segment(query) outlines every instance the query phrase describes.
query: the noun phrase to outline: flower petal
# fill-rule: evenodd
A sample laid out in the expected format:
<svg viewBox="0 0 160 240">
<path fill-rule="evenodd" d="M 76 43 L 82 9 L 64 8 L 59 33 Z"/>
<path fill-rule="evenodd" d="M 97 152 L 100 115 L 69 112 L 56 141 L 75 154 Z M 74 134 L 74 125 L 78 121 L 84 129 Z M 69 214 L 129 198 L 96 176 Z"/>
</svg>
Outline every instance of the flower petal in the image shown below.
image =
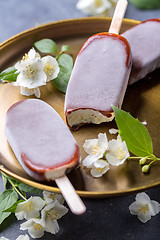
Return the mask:
<svg viewBox="0 0 160 240">
<path fill-rule="evenodd" d="M 31 48 L 28 53 L 29 60 L 30 59 L 39 58 L 40 60 L 40 54 L 37 52 L 36 52 L 34 48 Z"/>
<path fill-rule="evenodd" d="M 59 230 L 59 226 L 57 220 L 58 219 L 60 218 L 68 212 L 68 209 L 64 206 L 60 204 L 57 200 L 50 202 L 41 212 L 42 218 L 42 219 L 45 224 L 45 229 L 47 232 L 51 232 L 53 234 L 57 233 Z"/>
<path fill-rule="evenodd" d="M 95 155 L 88 155 L 82 162 L 83 166 L 88 167 L 88 168 L 92 167 L 92 166 L 95 161 L 99 159 L 99 155 L 98 157 Z"/>
<path fill-rule="evenodd" d="M 104 174 L 109 170 L 109 166 L 108 162 L 100 159 L 101 160 L 98 160 L 94 163 L 92 168 L 91 171 L 90 170 L 92 176 L 95 177 L 100 177 Z"/>
<path fill-rule="evenodd" d="M 39 212 L 43 207 L 45 205 L 45 201 L 44 201 L 39 197 L 33 197 L 31 196 L 28 200 L 18 204 L 16 208 L 15 215 L 16 216 L 18 220 L 27 219 L 39 217 Z"/>
<path fill-rule="evenodd" d="M 43 64 L 43 69 L 45 73 L 47 76 L 47 81 L 53 80 L 53 79 L 57 77 L 60 70 L 58 63 L 54 57 L 50 56 L 46 56 L 41 59 L 41 60 Z"/>
<path fill-rule="evenodd" d="M 150 202 L 150 197 L 144 192 L 139 193 L 137 194 L 135 200 L 136 198 L 136 202 L 143 204 L 146 204 Z"/>
<path fill-rule="evenodd" d="M 85 140 L 85 144 L 84 142 L 83 147 L 86 153 L 91 154 L 92 154 L 92 152 L 95 146 L 98 145 L 98 139 L 92 139 L 88 140 Z"/>
<path fill-rule="evenodd" d="M 111 165 L 116 166 L 123 164 L 125 161 L 130 155 L 126 144 L 124 140 L 122 143 L 120 135 L 118 135 L 117 140 L 113 139 L 110 142 L 109 140 L 108 146 L 108 150 L 109 150 L 107 154 L 106 153 L 106 158 Z"/>
<path fill-rule="evenodd" d="M 52 202 L 56 200 L 58 200 L 60 204 L 64 204 L 64 199 L 62 195 L 60 194 L 50 192 L 46 191 L 43 191 L 43 195 L 45 200 L 47 204 Z"/>
<path fill-rule="evenodd" d="M 100 15 L 102 14 L 107 10 L 112 7 L 112 4 L 107 0 L 100 0 L 102 1 L 94 0 L 79 0 L 76 6 L 76 8 L 82 11 L 83 13 L 91 15 Z"/>
<path fill-rule="evenodd" d="M 153 200 L 151 200 L 150 203 L 150 210 L 151 216 L 154 216 L 160 212 L 160 204 L 157 202 Z"/>
<path fill-rule="evenodd" d="M 111 128 L 110 130 L 109 128 L 109 133 L 112 134 L 116 134 L 120 131 L 117 129 Z"/>
<path fill-rule="evenodd" d="M 104 153 L 107 149 L 108 147 L 108 140 L 105 132 L 104 134 L 100 133 L 99 133 L 98 136 L 98 142 L 99 146 L 102 146 L 103 148 Z"/>
<path fill-rule="evenodd" d="M 148 213 L 144 214 L 142 213 L 137 215 L 139 220 L 144 223 L 145 223 L 149 220 L 151 219 L 151 215 Z"/>
<path fill-rule="evenodd" d="M 21 235 L 15 240 L 30 240 L 29 236 L 27 234 L 25 235 Z"/>
<path fill-rule="evenodd" d="M 20 230 L 28 230 L 28 232 L 32 238 L 39 238 L 43 236 L 44 234 L 44 224 L 42 220 L 40 219 L 32 218 L 25 222 L 20 225 Z"/>
<path fill-rule="evenodd" d="M 143 192 L 144 193 L 138 193 L 136 197 L 136 201 L 132 203 L 129 207 L 130 213 L 134 215 L 137 215 L 139 220 L 144 223 L 151 219 L 151 216 L 154 216 L 160 212 L 160 204 L 158 202 L 151 200 L 147 194 Z"/>
</svg>

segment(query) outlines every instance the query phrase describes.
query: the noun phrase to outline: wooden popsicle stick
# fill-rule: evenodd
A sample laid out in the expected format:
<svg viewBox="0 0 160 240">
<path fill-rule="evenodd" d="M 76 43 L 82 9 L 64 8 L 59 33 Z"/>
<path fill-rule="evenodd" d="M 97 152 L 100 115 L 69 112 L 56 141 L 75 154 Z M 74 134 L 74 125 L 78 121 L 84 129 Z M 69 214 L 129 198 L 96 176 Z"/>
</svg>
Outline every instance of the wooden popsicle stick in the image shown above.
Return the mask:
<svg viewBox="0 0 160 240">
<path fill-rule="evenodd" d="M 127 0 L 119 0 L 117 3 L 114 13 L 110 27 L 108 32 L 111 33 L 119 34 L 123 19 L 127 8 L 128 2 Z"/>
<path fill-rule="evenodd" d="M 75 190 L 73 186 L 69 180 L 66 175 L 60 178 L 57 178 L 55 181 L 60 190 L 70 209 L 73 213 L 79 215 L 85 212 L 86 210 L 86 208 L 84 204 L 79 196 Z"/>
</svg>

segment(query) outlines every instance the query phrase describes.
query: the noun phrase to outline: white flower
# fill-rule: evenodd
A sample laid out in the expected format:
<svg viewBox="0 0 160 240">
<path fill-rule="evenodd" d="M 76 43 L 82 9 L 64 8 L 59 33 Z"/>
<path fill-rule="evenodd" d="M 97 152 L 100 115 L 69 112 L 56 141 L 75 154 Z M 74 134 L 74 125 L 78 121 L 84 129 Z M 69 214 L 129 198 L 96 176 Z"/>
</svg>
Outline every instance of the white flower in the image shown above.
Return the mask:
<svg viewBox="0 0 160 240">
<path fill-rule="evenodd" d="M 26 55 L 22 58 L 22 61 L 27 61 L 25 60 L 37 58 L 40 59 L 40 57 L 39 53 L 36 52 L 34 48 L 33 48 L 29 50 L 28 54 L 24 54 Z"/>
<path fill-rule="evenodd" d="M 108 0 L 79 0 L 77 4 L 76 3 L 76 7 L 79 11 L 80 10 L 84 13 L 90 15 L 106 15 L 108 10 L 113 7 L 112 6 L 112 5 L 110 1 Z"/>
<path fill-rule="evenodd" d="M 111 134 L 115 134 L 119 133 L 119 130 L 117 129 L 112 128 L 110 129 L 109 130 L 110 135 Z"/>
<path fill-rule="evenodd" d="M 25 235 L 21 235 L 15 240 L 30 240 L 29 236 L 27 234 Z"/>
<path fill-rule="evenodd" d="M 48 204 L 54 201 L 58 200 L 60 204 L 64 204 L 64 199 L 62 195 L 60 194 L 50 192 L 46 191 L 43 191 L 43 196 L 46 203 Z"/>
<path fill-rule="evenodd" d="M 60 218 L 68 212 L 68 209 L 64 206 L 60 204 L 56 199 L 55 201 L 50 203 L 41 211 L 42 219 L 45 223 L 45 230 L 53 234 L 57 233 L 59 230 L 59 226 L 57 220 L 58 219 Z"/>
<path fill-rule="evenodd" d="M 109 166 L 108 162 L 101 159 L 98 160 L 94 162 L 92 167 L 90 171 L 92 176 L 95 177 L 100 177 L 104 174 L 109 170 Z"/>
<path fill-rule="evenodd" d="M 124 140 L 122 143 L 122 141 L 119 135 L 118 134 L 117 140 L 113 139 L 109 141 L 108 146 L 108 153 L 106 154 L 106 158 L 109 163 L 114 166 L 117 166 L 123 164 L 125 161 L 130 155 L 128 151 L 127 145 L 126 144 Z"/>
<path fill-rule="evenodd" d="M 58 63 L 54 57 L 50 56 L 46 56 L 41 59 L 41 60 L 43 64 L 43 69 L 45 73 L 47 76 L 47 81 L 49 81 L 57 77 L 60 70 Z"/>
<path fill-rule="evenodd" d="M 44 223 L 42 219 L 34 218 L 33 218 L 29 219 L 29 220 L 25 222 L 20 225 L 20 230 L 28 230 L 28 232 L 32 238 L 41 238 L 44 234 L 45 227 Z"/>
<path fill-rule="evenodd" d="M 1 238 L 0 236 L 0 240 L 9 240 L 9 239 L 2 236 Z"/>
<path fill-rule="evenodd" d="M 26 87 L 20 87 L 20 93 L 25 96 L 29 96 L 34 95 L 38 98 L 40 98 L 40 91 L 38 87 L 37 88 L 29 89 Z"/>
<path fill-rule="evenodd" d="M 151 200 L 147 194 L 143 192 L 144 193 L 138 193 L 136 196 L 136 201 L 132 203 L 129 207 L 130 213 L 134 215 L 137 215 L 138 218 L 141 222 L 145 223 L 152 218 L 150 217 L 153 216 L 154 216 L 160 212 L 160 204 L 158 202 Z"/>
<path fill-rule="evenodd" d="M 23 61 L 21 61 L 15 64 L 15 67 L 19 73 L 19 74 L 15 83 L 14 84 L 15 86 L 19 86 L 27 88 L 32 89 L 39 87 L 46 84 L 47 77 L 44 71 L 43 70 L 43 64 L 41 60 L 38 58 L 37 57 Z"/>
<path fill-rule="evenodd" d="M 145 121 L 141 122 L 143 125 L 147 125 L 147 123 L 148 122 Z"/>
<path fill-rule="evenodd" d="M 98 139 L 96 139 L 86 140 L 83 146 L 86 153 L 87 152 L 89 155 L 82 161 L 83 166 L 90 167 L 92 167 L 93 163 L 97 160 L 103 157 L 104 154 L 108 147 L 108 142 L 107 138 L 106 133 L 102 134 L 101 132 L 99 135 L 98 133 Z"/>
<path fill-rule="evenodd" d="M 34 197 L 31 196 L 29 199 L 23 202 L 18 204 L 15 212 L 15 216 L 16 216 L 18 220 L 21 220 L 25 218 L 25 219 L 29 219 L 35 217 L 39 217 L 39 211 L 44 207 L 45 203 L 45 201 L 44 201 L 39 197 L 38 196 Z"/>
</svg>

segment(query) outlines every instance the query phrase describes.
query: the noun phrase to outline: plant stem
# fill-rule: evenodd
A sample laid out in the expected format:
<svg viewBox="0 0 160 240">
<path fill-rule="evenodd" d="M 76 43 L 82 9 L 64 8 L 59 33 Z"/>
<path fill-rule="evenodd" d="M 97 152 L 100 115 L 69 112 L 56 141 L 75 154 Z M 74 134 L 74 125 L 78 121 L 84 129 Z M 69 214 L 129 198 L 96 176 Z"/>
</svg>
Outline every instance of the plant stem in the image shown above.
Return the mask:
<svg viewBox="0 0 160 240">
<path fill-rule="evenodd" d="M 63 52 L 61 50 L 55 58 L 57 60 L 60 56 L 60 54 L 61 56 Z"/>
<path fill-rule="evenodd" d="M 14 190 L 18 193 L 21 198 L 26 201 L 27 199 L 25 197 L 18 189 L 10 179 L 8 177 L 8 180 L 12 186 Z"/>
<path fill-rule="evenodd" d="M 153 163 L 157 161 L 157 159 L 153 160 L 147 165 L 149 166 Z"/>
</svg>

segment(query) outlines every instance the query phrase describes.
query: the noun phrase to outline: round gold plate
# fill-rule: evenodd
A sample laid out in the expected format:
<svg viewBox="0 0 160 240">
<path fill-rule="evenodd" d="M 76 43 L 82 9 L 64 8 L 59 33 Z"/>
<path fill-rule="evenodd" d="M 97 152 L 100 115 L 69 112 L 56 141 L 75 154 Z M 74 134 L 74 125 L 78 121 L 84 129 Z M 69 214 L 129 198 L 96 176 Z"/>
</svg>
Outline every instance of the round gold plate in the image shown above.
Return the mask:
<svg viewBox="0 0 160 240">
<path fill-rule="evenodd" d="M 57 42 L 59 47 L 63 44 L 68 44 L 71 48 L 71 53 L 74 59 L 85 41 L 90 36 L 96 33 L 101 32 L 108 31 L 111 20 L 110 18 L 101 18 L 85 18 L 60 21 L 39 26 L 21 33 L 6 41 L 0 45 L 0 71 L 13 64 L 25 54 L 33 45 L 35 41 L 45 38 L 49 38 L 53 39 Z M 74 169 L 68 176 L 77 191 L 79 195 L 89 197 L 112 196 L 137 191 L 156 186 L 160 184 L 160 166 L 154 165 L 149 174 L 143 174 L 137 160 L 131 160 L 118 167 L 112 167 L 103 177 L 96 179 L 91 176 L 87 171 L 81 168 Z M 133 85 L 128 87 L 124 100 L 123 109 L 130 112 L 134 117 L 138 117 L 140 121 L 147 121 L 147 127 L 151 136 L 153 141 L 154 153 L 160 157 L 160 148 L 159 146 L 160 132 L 159 124 L 160 120 L 159 106 L 160 100 L 160 93 L 159 72 L 154 72 L 151 79 L 147 78 Z M 6 112 L 9 107 L 16 102 L 28 98 L 20 95 L 18 87 L 15 87 L 11 84 L 0 84 L 0 163 L 1 165 L 0 170 L 16 178 L 29 185 L 42 189 L 55 192 L 60 192 L 54 183 L 39 183 L 29 177 L 21 167 L 8 144 L 4 131 L 5 117 Z M 86 155 L 83 149 L 83 142 L 87 139 L 97 138 L 98 133 L 102 133 L 106 132 L 109 139 L 113 137 L 108 132 L 109 129 L 116 126 L 114 121 L 106 124 L 86 126 L 75 132 L 72 132 L 80 147 L 82 160 Z M 54 88 L 52 83 L 47 83 L 47 85 L 41 88 L 41 99 L 50 104 L 61 116 L 65 121 L 64 114 L 64 101 L 65 95 Z M 139 21 L 124 19 L 121 31 L 122 32 L 139 23 Z"/>
</svg>

